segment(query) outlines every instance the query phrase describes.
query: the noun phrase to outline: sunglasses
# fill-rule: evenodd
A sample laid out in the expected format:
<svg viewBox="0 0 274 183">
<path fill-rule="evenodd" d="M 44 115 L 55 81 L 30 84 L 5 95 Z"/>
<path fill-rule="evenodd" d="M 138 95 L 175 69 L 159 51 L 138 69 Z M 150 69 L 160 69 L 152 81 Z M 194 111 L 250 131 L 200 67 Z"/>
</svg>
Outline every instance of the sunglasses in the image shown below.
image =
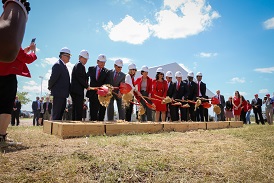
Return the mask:
<svg viewBox="0 0 274 183">
<path fill-rule="evenodd" d="M 116 67 L 121 68 L 123 68 L 117 65 L 115 65 Z"/>
<path fill-rule="evenodd" d="M 67 54 L 63 54 L 63 56 L 65 56 L 69 58 L 71 57 L 71 56 Z"/>
</svg>

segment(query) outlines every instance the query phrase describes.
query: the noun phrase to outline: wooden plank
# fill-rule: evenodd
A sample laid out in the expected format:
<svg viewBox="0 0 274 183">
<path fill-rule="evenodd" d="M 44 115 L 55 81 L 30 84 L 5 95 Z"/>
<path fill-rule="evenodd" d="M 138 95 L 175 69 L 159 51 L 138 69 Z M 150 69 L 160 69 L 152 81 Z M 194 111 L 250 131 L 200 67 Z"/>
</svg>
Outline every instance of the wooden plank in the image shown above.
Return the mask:
<svg viewBox="0 0 274 183">
<path fill-rule="evenodd" d="M 219 122 L 207 122 L 207 129 L 218 129 L 219 127 Z"/>
<path fill-rule="evenodd" d="M 225 121 L 221 121 L 223 122 L 218 122 L 219 128 L 219 129 L 228 128 L 229 128 L 229 123 L 231 122 Z"/>
<path fill-rule="evenodd" d="M 207 123 L 205 122 L 187 122 L 189 125 L 189 130 L 195 130 L 202 129 L 206 129 Z"/>
<path fill-rule="evenodd" d="M 232 128 L 236 128 L 243 127 L 243 122 L 241 121 L 236 121 L 232 122 L 231 120 L 229 127 Z"/>
<path fill-rule="evenodd" d="M 44 120 L 43 125 L 43 132 L 48 134 L 52 134 L 52 121 Z"/>
<path fill-rule="evenodd" d="M 188 131 L 189 127 L 189 124 L 187 123 L 163 123 L 164 127 L 163 125 L 163 131 L 169 132 L 171 131 L 180 132 L 184 132 Z"/>
<path fill-rule="evenodd" d="M 110 124 L 106 124 L 106 134 L 109 135 L 130 134 L 141 133 L 154 133 L 161 132 L 163 129 L 163 124 L 159 123 L 136 123 L 130 122 L 132 123 L 124 123 Z"/>
</svg>

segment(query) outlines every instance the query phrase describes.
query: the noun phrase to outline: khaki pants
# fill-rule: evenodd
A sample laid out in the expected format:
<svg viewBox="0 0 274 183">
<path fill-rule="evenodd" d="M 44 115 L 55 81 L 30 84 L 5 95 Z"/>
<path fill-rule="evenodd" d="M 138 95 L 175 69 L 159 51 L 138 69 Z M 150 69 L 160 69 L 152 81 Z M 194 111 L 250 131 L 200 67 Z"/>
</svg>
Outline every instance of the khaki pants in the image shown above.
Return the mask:
<svg viewBox="0 0 274 183">
<path fill-rule="evenodd" d="M 271 125 L 273 124 L 273 109 L 271 108 L 266 108 L 266 116 L 268 124 Z"/>
<path fill-rule="evenodd" d="M 45 111 L 43 118 L 44 116 L 44 120 L 50 120 L 50 115 L 48 111 Z"/>
</svg>

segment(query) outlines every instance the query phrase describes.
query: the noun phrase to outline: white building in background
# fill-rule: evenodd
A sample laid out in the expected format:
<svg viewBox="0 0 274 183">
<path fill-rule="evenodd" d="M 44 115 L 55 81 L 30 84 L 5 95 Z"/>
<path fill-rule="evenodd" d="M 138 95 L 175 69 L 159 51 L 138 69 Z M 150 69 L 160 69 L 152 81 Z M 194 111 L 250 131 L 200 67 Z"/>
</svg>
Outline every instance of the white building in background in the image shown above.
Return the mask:
<svg viewBox="0 0 274 183">
<path fill-rule="evenodd" d="M 156 72 L 157 68 L 162 67 L 165 73 L 168 71 L 172 71 L 173 75 L 174 75 L 176 71 L 180 71 L 182 73 L 183 77 L 182 79 L 184 80 L 188 78 L 187 77 L 188 72 L 177 63 L 175 62 L 173 63 L 162 65 L 151 67 L 149 69 L 148 76 L 153 79 L 155 78 L 156 74 Z M 206 91 L 206 95 L 210 98 L 214 96 L 215 95 L 212 91 L 207 88 Z M 136 74 L 135 78 L 140 77 L 140 70 L 138 70 Z M 173 77 L 172 81 L 176 81 L 176 79 L 177 78 Z M 194 80 L 196 81 L 196 79 L 194 76 Z"/>
</svg>

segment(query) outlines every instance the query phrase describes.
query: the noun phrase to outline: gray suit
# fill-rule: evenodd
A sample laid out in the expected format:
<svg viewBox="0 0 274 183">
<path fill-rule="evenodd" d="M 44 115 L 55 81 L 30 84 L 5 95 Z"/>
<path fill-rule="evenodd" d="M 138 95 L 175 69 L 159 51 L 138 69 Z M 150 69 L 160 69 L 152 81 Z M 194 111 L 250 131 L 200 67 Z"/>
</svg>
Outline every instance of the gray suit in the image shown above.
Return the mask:
<svg viewBox="0 0 274 183">
<path fill-rule="evenodd" d="M 226 104 L 225 101 L 223 94 L 222 96 L 221 94 L 219 99 L 218 95 L 215 95 L 214 98 L 216 98 L 220 100 L 220 104 L 217 105 L 221 108 L 221 113 L 217 115 L 217 121 L 225 121 L 224 111 L 225 105 Z"/>
<path fill-rule="evenodd" d="M 114 94 L 110 101 L 109 106 L 108 104 L 107 111 L 108 121 L 113 121 L 114 119 L 114 100 L 116 100 L 118 111 L 120 121 L 125 119 L 125 113 L 124 108 L 122 105 L 122 99 L 118 97 Z M 108 83 L 113 86 L 115 87 L 119 87 L 120 85 L 120 83 L 125 82 L 125 74 L 122 72 L 117 73 L 117 76 L 115 77 L 116 74 L 115 69 L 108 71 Z M 119 90 L 117 89 L 112 92 L 114 92 L 118 94 Z"/>
</svg>

